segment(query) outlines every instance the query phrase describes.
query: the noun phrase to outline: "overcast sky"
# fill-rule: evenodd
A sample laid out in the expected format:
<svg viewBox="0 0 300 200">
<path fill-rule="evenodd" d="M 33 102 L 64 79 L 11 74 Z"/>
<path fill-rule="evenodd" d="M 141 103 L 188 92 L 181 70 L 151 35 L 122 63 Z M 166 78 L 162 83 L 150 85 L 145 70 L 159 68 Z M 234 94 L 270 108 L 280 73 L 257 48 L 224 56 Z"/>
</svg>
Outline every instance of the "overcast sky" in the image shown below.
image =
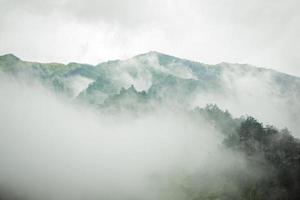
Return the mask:
<svg viewBox="0 0 300 200">
<path fill-rule="evenodd" d="M 295 75 L 300 76 L 300 0 L 294 0 L 0 0 L 0 54 L 12 53 L 25 60 L 48 62 L 69 62 L 74 61 L 94 64 L 111 59 L 123 59 L 152 50 L 158 51 L 176 56 L 212 64 L 223 62 L 246 63 L 263 67 L 271 68 Z"/>
</svg>

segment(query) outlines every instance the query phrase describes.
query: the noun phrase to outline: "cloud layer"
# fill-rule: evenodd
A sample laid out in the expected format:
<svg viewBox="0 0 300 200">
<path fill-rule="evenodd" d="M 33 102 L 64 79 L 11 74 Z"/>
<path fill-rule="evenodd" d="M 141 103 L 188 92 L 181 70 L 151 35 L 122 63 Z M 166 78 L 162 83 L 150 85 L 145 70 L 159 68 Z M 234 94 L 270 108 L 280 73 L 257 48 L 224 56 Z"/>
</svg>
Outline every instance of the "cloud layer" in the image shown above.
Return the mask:
<svg viewBox="0 0 300 200">
<path fill-rule="evenodd" d="M 182 187 L 184 178 L 191 174 L 198 173 L 207 175 L 197 184 L 206 184 L 206 178 L 222 177 L 223 171 L 235 169 L 242 170 L 246 167 L 243 158 L 221 149 L 220 144 L 223 138 L 213 126 L 203 120 L 195 120 L 180 112 L 174 113 L 161 110 L 150 114 L 143 114 L 138 118 L 126 114 L 122 115 L 100 115 L 87 108 L 72 104 L 45 89 L 37 83 L 31 81 L 27 82 L 1 76 L 0 83 L 0 110 L 0 131 L 0 155 L 2 163 L 0 169 L 0 194 L 12 194 L 21 198 L 38 199 L 150 199 L 182 199 L 185 193 Z M 220 166 L 216 164 L 223 158 L 228 161 Z"/>
</svg>

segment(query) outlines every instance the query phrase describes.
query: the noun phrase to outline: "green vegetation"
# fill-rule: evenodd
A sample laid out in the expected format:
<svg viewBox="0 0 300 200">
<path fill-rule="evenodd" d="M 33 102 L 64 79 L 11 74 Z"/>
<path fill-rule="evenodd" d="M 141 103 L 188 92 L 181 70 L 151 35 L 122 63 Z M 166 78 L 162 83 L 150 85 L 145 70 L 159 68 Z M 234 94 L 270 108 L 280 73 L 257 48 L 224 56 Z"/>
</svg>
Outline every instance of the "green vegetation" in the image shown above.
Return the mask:
<svg viewBox="0 0 300 200">
<path fill-rule="evenodd" d="M 198 94 L 213 94 L 235 96 L 238 88 L 232 80 L 237 76 L 260 75 L 264 73 L 271 75 L 267 87 L 274 86 L 270 93 L 274 93 L 281 98 L 287 99 L 288 107 L 296 118 L 299 116 L 298 106 L 300 94 L 300 79 L 274 71 L 242 65 L 236 75 L 227 77 L 230 82 L 225 82 L 224 75 L 225 71 L 230 72 L 238 69 L 232 66 L 223 64 L 217 65 L 207 65 L 153 52 L 135 57 L 128 61 L 111 61 L 94 66 L 76 63 L 69 64 L 25 62 L 11 54 L 0 56 L 0 71 L 16 77 L 23 76 L 36 79 L 51 90 L 69 97 L 72 93 L 72 87 L 69 80 L 77 76 L 81 76 L 93 80 L 74 98 L 95 107 L 99 112 L 111 112 L 118 113 L 124 111 L 129 111 L 136 114 L 150 111 L 159 106 L 164 109 L 173 108 L 180 110 L 197 121 L 204 120 L 214 127 L 217 131 L 222 133 L 223 141 L 220 148 L 225 151 L 229 151 L 238 158 L 242 157 L 245 161 L 245 166 L 234 166 L 221 172 L 213 171 L 214 177 L 206 174 L 187 174 L 181 181 L 178 187 L 185 193 L 188 200 L 300 200 L 300 141 L 291 135 L 288 129 L 279 130 L 273 126 L 265 125 L 251 116 L 235 118 L 227 111 L 223 111 L 216 104 L 210 104 L 203 108 L 192 109 L 191 103 Z M 137 90 L 138 85 L 147 86 L 145 90 Z M 216 165 L 227 163 L 225 159 L 219 161 Z M 153 55 L 155 59 L 150 59 Z M 144 82 L 152 83 L 148 85 Z"/>
<path fill-rule="evenodd" d="M 199 108 L 194 111 L 201 115 L 206 119 L 214 123 L 217 129 L 221 130 L 225 135 L 224 146 L 235 152 L 242 152 L 246 159 L 249 167 L 255 168 L 259 172 L 263 172 L 260 176 L 255 176 L 252 174 L 239 174 L 235 184 L 241 192 L 239 197 L 224 198 L 223 191 L 216 196 L 205 197 L 201 196 L 197 199 L 243 199 L 250 200 L 265 199 L 292 200 L 300 199 L 300 141 L 292 136 L 287 129 L 279 130 L 272 126 L 265 126 L 252 117 L 234 119 L 227 111 L 222 111 L 215 105 L 210 105 L 202 109 Z M 233 181 L 232 177 L 228 182 Z"/>
</svg>

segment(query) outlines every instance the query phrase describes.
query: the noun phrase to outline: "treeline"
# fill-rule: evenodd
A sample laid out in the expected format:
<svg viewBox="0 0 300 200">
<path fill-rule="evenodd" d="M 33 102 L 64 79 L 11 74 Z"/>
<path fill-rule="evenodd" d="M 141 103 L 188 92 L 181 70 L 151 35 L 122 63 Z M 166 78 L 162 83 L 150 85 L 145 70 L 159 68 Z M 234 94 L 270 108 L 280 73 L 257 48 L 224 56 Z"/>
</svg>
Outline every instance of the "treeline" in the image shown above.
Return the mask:
<svg viewBox="0 0 300 200">
<path fill-rule="evenodd" d="M 224 147 L 237 152 L 241 152 L 245 157 L 249 166 L 254 168 L 263 173 L 253 178 L 242 177 L 238 179 L 241 192 L 239 199 L 244 199 L 291 200 L 300 200 L 300 142 L 298 138 L 293 137 L 287 129 L 279 130 L 272 126 L 265 126 L 252 117 L 243 117 L 235 119 L 226 111 L 222 111 L 215 105 L 209 105 L 204 108 L 197 108 L 194 113 L 199 114 L 207 120 L 214 124 L 216 128 L 220 130 L 226 136 L 223 142 Z M 247 174 L 242 175 L 240 176 L 247 176 Z"/>
</svg>

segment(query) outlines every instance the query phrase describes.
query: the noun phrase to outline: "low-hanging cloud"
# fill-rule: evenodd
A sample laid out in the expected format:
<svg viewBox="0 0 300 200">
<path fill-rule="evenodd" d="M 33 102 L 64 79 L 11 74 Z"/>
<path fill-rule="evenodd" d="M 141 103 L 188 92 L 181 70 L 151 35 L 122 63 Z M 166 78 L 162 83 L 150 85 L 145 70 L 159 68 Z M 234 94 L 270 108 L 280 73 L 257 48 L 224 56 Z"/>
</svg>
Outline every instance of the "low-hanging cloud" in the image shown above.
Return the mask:
<svg viewBox="0 0 300 200">
<path fill-rule="evenodd" d="M 296 83 L 290 83 L 288 88 L 284 88 L 286 84 L 282 83 L 280 85 L 275 81 L 277 72 L 268 70 L 253 68 L 251 72 L 246 64 L 248 71 L 244 72 L 242 64 L 235 67 L 233 63 L 231 68 L 224 68 L 221 78 L 225 90 L 221 93 L 213 92 L 201 93 L 197 94 L 191 105 L 203 107 L 207 104 L 213 103 L 228 111 L 237 117 L 244 115 L 249 115 L 254 117 L 268 125 L 274 125 L 279 128 L 288 128 L 294 136 L 299 137 L 299 129 L 298 125 L 300 121 L 299 109 L 300 107 L 299 98 L 300 92 L 299 88 L 295 88 Z M 298 79 L 294 81 L 298 83 Z M 286 77 L 287 79 L 292 77 Z"/>
<path fill-rule="evenodd" d="M 198 188 L 204 186 L 209 179 L 215 183 L 213 177 L 218 176 L 220 181 L 223 171 L 230 170 L 243 170 L 247 167 L 241 156 L 220 148 L 223 137 L 213 126 L 203 120 L 196 120 L 180 112 L 168 112 L 163 109 L 145 114 L 141 114 L 138 118 L 128 113 L 110 115 L 96 112 L 91 108 L 83 107 L 52 93 L 33 81 L 21 81 L 16 78 L 1 76 L 0 92 L 1 96 L 0 103 L 0 157 L 1 161 L 0 174 L 0 183 L 2 195 L 14 195 L 31 199 L 93 199 L 97 198 L 114 199 L 181 199 L 186 195 L 181 186 L 188 175 L 195 174 L 205 175 L 193 187 Z M 216 164 L 222 159 L 228 160 L 221 165 Z"/>
</svg>

